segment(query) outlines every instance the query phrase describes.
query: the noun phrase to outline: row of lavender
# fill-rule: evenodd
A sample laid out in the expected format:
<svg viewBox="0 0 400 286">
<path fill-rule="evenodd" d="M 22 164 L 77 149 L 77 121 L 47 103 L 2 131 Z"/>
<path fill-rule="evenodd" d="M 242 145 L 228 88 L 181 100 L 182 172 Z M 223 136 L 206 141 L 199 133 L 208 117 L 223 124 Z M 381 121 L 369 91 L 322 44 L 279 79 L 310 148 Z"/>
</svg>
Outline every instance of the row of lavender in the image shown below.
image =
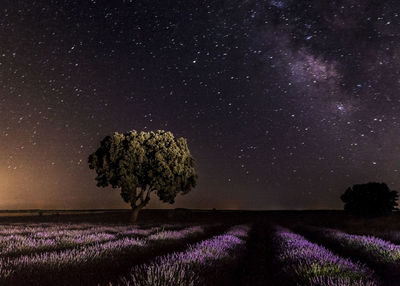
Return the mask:
<svg viewBox="0 0 400 286">
<path fill-rule="evenodd" d="M 344 255 L 350 256 L 364 261 L 375 268 L 389 283 L 396 281 L 400 278 L 400 245 L 391 242 L 383 239 L 368 235 L 361 235 L 349 234 L 338 230 L 323 228 L 310 228 L 305 231 L 315 238 L 329 246 L 336 251 Z"/>
<path fill-rule="evenodd" d="M 129 275 L 120 278 L 119 285 L 129 286 L 132 285 L 151 286 L 202 285 L 219 285 L 218 281 L 223 277 L 223 272 L 228 270 L 230 266 L 235 264 L 245 248 L 245 240 L 251 227 L 247 225 L 239 225 L 231 228 L 225 233 L 189 246 L 185 251 L 169 254 L 164 256 L 158 257 L 149 263 L 138 265 L 132 268 Z"/>
<path fill-rule="evenodd" d="M 14 229 L 18 234 L 14 235 L 10 232 L 4 232 L 0 240 L 0 284 L 7 285 L 26 285 L 34 282 L 38 285 L 54 285 L 56 279 L 58 285 L 66 284 L 78 281 L 83 284 L 92 279 L 96 273 L 101 273 L 108 277 L 106 272 L 114 272 L 125 265 L 131 265 L 138 262 L 142 259 L 163 251 L 176 248 L 181 244 L 204 236 L 204 227 L 198 226 L 191 226 L 179 230 L 160 228 L 154 228 L 143 229 L 128 227 L 109 227 L 101 233 L 101 228 L 90 230 L 86 228 L 77 229 L 71 228 L 74 233 L 67 235 L 68 230 L 58 229 L 64 235 L 60 235 L 55 229 L 46 231 L 48 235 L 44 239 L 40 231 L 25 233 L 23 229 Z M 63 239 L 70 239 L 71 247 L 66 249 L 64 244 L 58 243 Z M 23 253 L 24 246 L 28 253 L 23 255 L 9 256 L 11 251 Z M 45 228 L 41 231 L 46 232 Z"/>
<path fill-rule="evenodd" d="M 75 248 L 81 246 L 127 238 L 132 237 L 138 237 L 151 235 L 149 239 L 154 239 L 166 234 L 165 230 L 171 230 L 184 227 L 178 226 L 166 225 L 162 226 L 145 228 L 145 229 L 129 226 L 96 226 L 84 225 L 84 227 L 76 225 L 51 225 L 47 227 L 41 225 L 39 226 L 29 226 L 25 228 L 16 227 L 6 228 L 2 230 L 2 235 L 0 235 L 0 257 L 13 257 L 48 251 L 62 250 Z"/>
<path fill-rule="evenodd" d="M 340 285 L 347 286 L 369 286 L 378 285 L 377 279 L 373 271 L 360 263 L 355 263 L 345 258 L 340 257 L 324 247 L 309 241 L 306 238 L 287 229 L 282 228 L 278 228 L 274 234 L 273 240 L 276 252 L 275 256 L 281 269 L 282 284 L 285 279 L 287 284 L 291 285 L 295 284 L 299 285 L 326 286 Z"/>
<path fill-rule="evenodd" d="M 60 238 L 70 238 L 93 234 L 102 233 L 123 235 L 136 234 L 140 234 L 140 231 L 143 231 L 143 235 L 146 235 L 149 229 L 157 230 L 172 229 L 180 229 L 184 227 L 184 225 L 174 224 L 173 225 L 165 224 L 161 226 L 157 225 L 147 225 L 143 228 L 135 225 L 112 225 L 82 224 L 32 224 L 28 225 L 18 224 L 13 225 L 1 225 L 0 234 L 0 245 L 11 240 L 20 238 L 29 237 L 33 239 Z"/>
</svg>

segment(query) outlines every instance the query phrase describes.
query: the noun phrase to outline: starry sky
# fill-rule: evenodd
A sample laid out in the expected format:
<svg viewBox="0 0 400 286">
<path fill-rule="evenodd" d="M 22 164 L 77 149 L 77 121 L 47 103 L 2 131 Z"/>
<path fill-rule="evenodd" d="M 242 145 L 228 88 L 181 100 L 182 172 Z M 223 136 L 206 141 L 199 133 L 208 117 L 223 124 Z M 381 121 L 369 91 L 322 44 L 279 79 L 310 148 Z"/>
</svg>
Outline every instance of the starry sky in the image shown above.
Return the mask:
<svg viewBox="0 0 400 286">
<path fill-rule="evenodd" d="M 116 131 L 164 129 L 187 138 L 199 175 L 198 187 L 187 195 L 178 197 L 173 207 L 247 209 L 335 209 L 343 207 L 339 197 L 349 185 L 371 181 L 384 181 L 393 189 L 400 189 L 400 1 L 244 0 L 204 0 L 150 1 L 146 0 L 84 1 L 51 0 L 39 1 L 23 1 L 3 0 L 0 9 L 0 208 L 57 208 L 64 209 L 128 207 L 121 199 L 117 190 L 96 188 L 94 171 L 88 169 L 87 156 L 98 148 L 101 139 Z M 169 207 L 153 197 L 149 206 L 155 208 Z"/>
</svg>

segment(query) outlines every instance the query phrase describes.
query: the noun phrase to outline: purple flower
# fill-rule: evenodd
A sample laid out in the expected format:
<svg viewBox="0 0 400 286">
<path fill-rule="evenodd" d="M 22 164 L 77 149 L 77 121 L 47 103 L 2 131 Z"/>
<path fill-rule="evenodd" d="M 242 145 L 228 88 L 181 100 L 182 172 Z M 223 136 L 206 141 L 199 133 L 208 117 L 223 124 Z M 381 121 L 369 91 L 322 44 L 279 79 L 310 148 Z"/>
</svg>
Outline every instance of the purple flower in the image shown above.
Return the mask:
<svg viewBox="0 0 400 286">
<path fill-rule="evenodd" d="M 291 276 L 295 280 L 299 280 L 308 285 L 376 285 L 376 280 L 373 271 L 365 266 L 358 263 L 354 263 L 347 259 L 338 256 L 322 246 L 312 243 L 299 234 L 294 233 L 287 229 L 281 228 L 277 228 L 274 238 L 274 246 L 276 250 L 276 257 L 278 261 L 282 266 L 282 270 L 286 275 Z"/>
<path fill-rule="evenodd" d="M 105 232 L 106 228 L 99 227 L 104 232 L 99 233 L 89 233 L 84 229 L 74 229 L 70 234 L 67 229 L 61 237 L 50 235 L 43 235 L 44 229 L 39 225 L 40 235 L 38 239 L 33 232 L 26 236 L 20 235 L 14 236 L 9 233 L 2 237 L 0 251 L 0 280 L 8 278 L 12 276 L 17 279 L 19 273 L 23 273 L 27 274 L 41 271 L 45 273 L 57 271 L 64 271 L 70 267 L 76 268 L 80 265 L 88 265 L 103 261 L 106 261 L 127 253 L 131 254 L 140 253 L 149 249 L 157 244 L 157 240 L 147 238 L 142 235 L 150 235 L 158 231 L 161 237 L 166 237 L 170 240 L 178 240 L 202 233 L 204 228 L 197 226 L 190 227 L 177 231 L 162 230 L 165 227 L 158 227 L 145 230 L 133 229 L 129 226 L 117 227 L 112 232 L 112 227 L 108 227 L 107 232 Z M 21 254 L 14 257 L 7 257 L 6 255 L 11 253 L 16 254 Z M 57 227 L 51 231 L 60 232 L 64 231 Z M 62 249 L 66 245 L 72 246 L 70 249 Z M 116 232 L 121 230 L 121 234 Z M 136 236 L 140 234 L 141 238 Z"/>
<path fill-rule="evenodd" d="M 177 285 L 204 285 L 208 284 L 202 280 L 209 269 L 213 269 L 223 261 L 232 260 L 236 259 L 235 253 L 246 243 L 243 239 L 247 237 L 250 228 L 246 225 L 242 225 L 231 228 L 224 234 L 205 240 L 190 246 L 183 252 L 174 253 L 156 258 L 151 262 L 133 267 L 129 276 L 120 279 L 122 285 L 160 286 Z"/>
</svg>

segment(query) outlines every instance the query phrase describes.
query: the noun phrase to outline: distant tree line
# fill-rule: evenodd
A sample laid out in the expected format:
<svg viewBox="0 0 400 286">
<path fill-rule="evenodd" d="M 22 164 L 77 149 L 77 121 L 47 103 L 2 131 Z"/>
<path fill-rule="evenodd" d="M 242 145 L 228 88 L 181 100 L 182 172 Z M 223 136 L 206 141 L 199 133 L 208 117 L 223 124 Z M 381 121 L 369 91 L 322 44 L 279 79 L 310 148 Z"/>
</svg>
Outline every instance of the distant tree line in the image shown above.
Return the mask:
<svg viewBox="0 0 400 286">
<path fill-rule="evenodd" d="M 385 183 L 370 182 L 366 184 L 357 184 L 351 187 L 349 187 L 341 197 L 341 199 L 344 203 L 344 210 L 348 212 L 356 215 L 367 216 L 373 216 L 386 215 L 397 209 L 398 192 L 390 189 Z"/>
</svg>

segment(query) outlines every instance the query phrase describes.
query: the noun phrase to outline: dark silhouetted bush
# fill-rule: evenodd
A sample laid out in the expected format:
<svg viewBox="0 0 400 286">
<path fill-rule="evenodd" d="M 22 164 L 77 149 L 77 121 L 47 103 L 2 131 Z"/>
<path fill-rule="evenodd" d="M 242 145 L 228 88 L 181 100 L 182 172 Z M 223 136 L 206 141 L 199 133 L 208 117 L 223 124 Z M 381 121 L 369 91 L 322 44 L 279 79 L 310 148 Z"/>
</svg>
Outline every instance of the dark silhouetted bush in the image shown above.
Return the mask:
<svg viewBox="0 0 400 286">
<path fill-rule="evenodd" d="M 390 190 L 386 184 L 382 183 L 370 182 L 371 183 L 355 185 L 353 187 L 349 187 L 341 197 L 341 199 L 344 203 L 344 210 L 350 213 L 358 215 L 367 216 L 376 216 L 389 214 L 396 209 L 397 204 L 398 192 L 393 190 Z"/>
</svg>

